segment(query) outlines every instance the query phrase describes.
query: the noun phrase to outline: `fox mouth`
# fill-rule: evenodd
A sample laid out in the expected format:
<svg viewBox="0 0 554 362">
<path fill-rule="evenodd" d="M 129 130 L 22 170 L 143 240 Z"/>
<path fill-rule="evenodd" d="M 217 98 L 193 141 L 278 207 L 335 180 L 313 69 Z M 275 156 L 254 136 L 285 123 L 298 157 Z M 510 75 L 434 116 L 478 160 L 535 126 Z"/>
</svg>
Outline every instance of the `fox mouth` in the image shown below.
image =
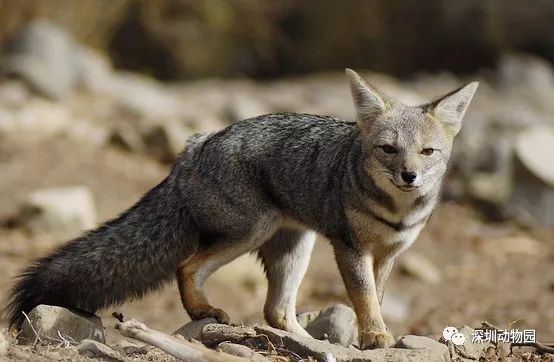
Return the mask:
<svg viewBox="0 0 554 362">
<path fill-rule="evenodd" d="M 420 187 L 417 185 L 398 185 L 391 179 L 390 178 L 390 182 L 399 189 L 404 192 L 411 192 L 415 190 Z"/>
<path fill-rule="evenodd" d="M 406 185 L 404 186 L 397 186 L 400 190 L 406 192 L 410 192 L 418 188 L 420 186 Z"/>
</svg>

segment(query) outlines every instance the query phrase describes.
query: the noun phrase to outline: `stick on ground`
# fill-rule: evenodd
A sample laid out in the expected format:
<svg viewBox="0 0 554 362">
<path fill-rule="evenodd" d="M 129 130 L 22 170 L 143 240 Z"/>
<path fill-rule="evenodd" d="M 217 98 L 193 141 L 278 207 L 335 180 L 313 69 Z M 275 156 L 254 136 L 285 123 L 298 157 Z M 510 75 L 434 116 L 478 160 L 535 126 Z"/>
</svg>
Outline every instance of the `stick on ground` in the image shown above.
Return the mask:
<svg viewBox="0 0 554 362">
<path fill-rule="evenodd" d="M 117 323 L 115 327 L 123 336 L 139 340 L 159 348 L 169 354 L 181 360 L 196 362 L 204 361 L 215 362 L 246 362 L 248 359 L 237 357 L 221 352 L 217 352 L 209 349 L 201 345 L 192 343 L 185 340 L 181 340 L 158 331 L 150 329 L 144 324 L 133 319 L 122 323 Z"/>
</svg>

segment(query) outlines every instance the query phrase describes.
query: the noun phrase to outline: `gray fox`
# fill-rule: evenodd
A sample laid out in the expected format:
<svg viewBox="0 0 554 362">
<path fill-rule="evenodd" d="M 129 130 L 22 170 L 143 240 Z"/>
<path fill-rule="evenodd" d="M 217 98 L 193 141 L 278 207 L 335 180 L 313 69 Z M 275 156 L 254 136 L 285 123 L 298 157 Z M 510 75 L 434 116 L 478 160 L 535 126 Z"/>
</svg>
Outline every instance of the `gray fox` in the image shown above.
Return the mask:
<svg viewBox="0 0 554 362">
<path fill-rule="evenodd" d="M 327 238 L 332 245 L 339 269 L 358 319 L 361 349 L 387 347 L 395 343 L 380 314 L 384 287 L 396 257 L 413 243 L 436 205 L 454 137 L 460 129 L 462 118 L 478 85 L 475 81 L 424 105 L 412 107 L 402 104 L 373 87 L 352 70 L 347 70 L 357 114 L 356 122 L 309 114 L 267 114 L 235 123 L 218 132 L 193 136 L 165 179 L 143 196 L 136 204 L 116 218 L 59 247 L 49 255 L 37 260 L 22 273 L 11 291 L 6 311 L 11 327 L 19 327 L 24 314 L 39 304 L 50 304 L 90 312 L 142 296 L 176 277 L 183 305 L 192 319 L 212 317 L 223 323 L 230 322 L 227 313 L 209 304 L 202 290 L 204 282 L 218 268 L 247 252 L 256 252 L 265 269 L 269 286 L 263 315 L 271 326 L 308 336 L 297 321 L 295 304 L 298 288 L 306 271 L 317 233 Z"/>
</svg>

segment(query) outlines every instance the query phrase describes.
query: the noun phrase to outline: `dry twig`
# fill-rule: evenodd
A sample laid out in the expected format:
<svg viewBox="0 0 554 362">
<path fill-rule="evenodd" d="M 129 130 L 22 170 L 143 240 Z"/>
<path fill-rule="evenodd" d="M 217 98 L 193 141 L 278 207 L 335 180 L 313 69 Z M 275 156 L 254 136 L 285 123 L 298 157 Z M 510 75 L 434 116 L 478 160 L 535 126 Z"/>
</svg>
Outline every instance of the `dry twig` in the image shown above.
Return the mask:
<svg viewBox="0 0 554 362">
<path fill-rule="evenodd" d="M 201 345 L 196 345 L 185 340 L 181 340 L 158 331 L 150 329 L 144 324 L 135 320 L 130 320 L 125 322 L 116 324 L 116 329 L 118 329 L 123 336 L 139 340 L 159 348 L 171 355 L 182 360 L 194 362 L 198 361 L 221 362 L 245 362 L 249 360 L 234 356 L 221 352 L 217 352 L 209 349 Z"/>
</svg>

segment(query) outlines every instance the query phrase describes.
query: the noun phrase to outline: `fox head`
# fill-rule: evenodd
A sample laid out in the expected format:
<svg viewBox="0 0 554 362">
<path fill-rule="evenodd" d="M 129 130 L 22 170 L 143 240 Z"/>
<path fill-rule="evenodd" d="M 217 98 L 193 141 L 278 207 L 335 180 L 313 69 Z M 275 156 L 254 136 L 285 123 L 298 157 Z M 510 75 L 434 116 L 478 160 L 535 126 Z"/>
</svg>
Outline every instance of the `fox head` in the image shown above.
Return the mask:
<svg viewBox="0 0 554 362">
<path fill-rule="evenodd" d="M 350 81 L 352 93 L 357 112 L 357 123 L 360 130 L 364 155 L 364 169 L 380 188 L 397 193 L 423 194 L 440 184 L 447 167 L 454 137 L 460 131 L 462 119 L 478 86 L 478 82 L 472 82 L 430 102 L 419 106 L 408 106 L 386 95 L 369 84 L 352 70 L 346 68 L 346 73 Z"/>
</svg>

